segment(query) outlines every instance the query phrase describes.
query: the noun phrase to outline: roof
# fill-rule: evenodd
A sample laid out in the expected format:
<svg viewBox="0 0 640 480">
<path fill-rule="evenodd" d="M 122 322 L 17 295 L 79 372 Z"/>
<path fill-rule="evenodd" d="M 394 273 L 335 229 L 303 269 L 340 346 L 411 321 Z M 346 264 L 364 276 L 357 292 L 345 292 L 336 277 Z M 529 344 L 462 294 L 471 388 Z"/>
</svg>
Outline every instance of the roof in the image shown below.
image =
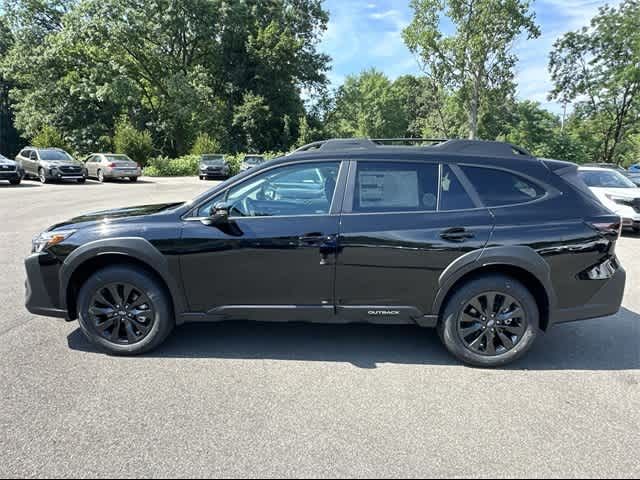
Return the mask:
<svg viewBox="0 0 640 480">
<path fill-rule="evenodd" d="M 291 154 L 299 154 L 325 152 L 356 151 L 369 151 L 373 152 L 390 151 L 397 152 L 401 149 L 406 152 L 411 151 L 415 153 L 452 153 L 464 155 L 473 155 L 521 158 L 525 157 L 534 158 L 529 152 L 522 148 L 505 142 L 473 140 L 449 139 L 382 139 L 353 138 L 349 139 L 332 139 L 310 143 L 296 150 Z"/>
</svg>

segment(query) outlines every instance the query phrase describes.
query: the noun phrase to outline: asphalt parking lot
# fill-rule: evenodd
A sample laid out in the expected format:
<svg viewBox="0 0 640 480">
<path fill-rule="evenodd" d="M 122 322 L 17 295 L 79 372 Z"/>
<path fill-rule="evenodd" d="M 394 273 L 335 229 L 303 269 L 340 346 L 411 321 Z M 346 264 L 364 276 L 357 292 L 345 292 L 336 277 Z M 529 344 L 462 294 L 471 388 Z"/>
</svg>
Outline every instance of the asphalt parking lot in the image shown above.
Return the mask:
<svg viewBox="0 0 640 480">
<path fill-rule="evenodd" d="M 122 206 L 188 199 L 214 184 L 192 179 L 143 179 L 138 183 L 40 185 L 29 181 L 18 187 L 0 185 L 0 476 L 5 477 L 31 476 L 260 477 L 437 477 L 444 476 L 467 477 L 636 477 L 640 476 L 640 239 L 626 234 L 619 243 L 618 253 L 629 274 L 623 310 L 615 317 L 559 326 L 541 338 L 528 357 L 508 369 L 489 371 L 464 367 L 446 353 L 433 331 L 391 326 L 222 323 L 181 327 L 160 350 L 139 358 L 112 358 L 96 351 L 83 337 L 76 324 L 32 315 L 25 311 L 23 258 L 29 253 L 31 238 L 49 225 L 86 211 Z"/>
</svg>

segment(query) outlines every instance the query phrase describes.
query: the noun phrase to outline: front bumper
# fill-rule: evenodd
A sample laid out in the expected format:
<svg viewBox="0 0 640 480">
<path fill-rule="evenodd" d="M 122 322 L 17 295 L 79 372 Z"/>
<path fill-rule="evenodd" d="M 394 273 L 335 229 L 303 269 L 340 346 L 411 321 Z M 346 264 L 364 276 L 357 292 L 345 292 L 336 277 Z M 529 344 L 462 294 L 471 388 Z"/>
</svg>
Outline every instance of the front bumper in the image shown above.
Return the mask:
<svg viewBox="0 0 640 480">
<path fill-rule="evenodd" d="M 21 172 L 16 170 L 17 171 L 0 171 L 0 180 L 7 180 L 5 181 L 16 180 L 22 178 L 22 176 Z"/>
<path fill-rule="evenodd" d="M 626 272 L 622 266 L 618 266 L 618 269 L 610 279 L 606 280 L 601 280 L 602 286 L 589 301 L 578 307 L 563 309 L 556 309 L 550 313 L 550 325 L 585 320 L 613 315 L 619 312 L 622 303 L 626 281 Z"/>
<path fill-rule="evenodd" d="M 75 181 L 79 180 L 86 179 L 86 173 L 84 172 L 77 173 L 65 172 L 55 169 L 50 169 L 45 172 L 46 176 L 48 180 L 61 181 L 70 180 Z"/>
<path fill-rule="evenodd" d="M 40 253 L 42 254 L 33 254 L 25 259 L 25 263 L 27 278 L 25 283 L 26 293 L 26 299 L 25 306 L 30 313 L 37 315 L 62 318 L 68 318 L 66 309 L 62 308 L 60 304 L 59 289 L 59 274 L 60 263 L 49 255 Z"/>
<path fill-rule="evenodd" d="M 201 177 L 212 178 L 210 179 L 221 178 L 227 178 L 230 174 L 231 173 L 227 170 L 201 170 L 199 174 Z"/>
</svg>

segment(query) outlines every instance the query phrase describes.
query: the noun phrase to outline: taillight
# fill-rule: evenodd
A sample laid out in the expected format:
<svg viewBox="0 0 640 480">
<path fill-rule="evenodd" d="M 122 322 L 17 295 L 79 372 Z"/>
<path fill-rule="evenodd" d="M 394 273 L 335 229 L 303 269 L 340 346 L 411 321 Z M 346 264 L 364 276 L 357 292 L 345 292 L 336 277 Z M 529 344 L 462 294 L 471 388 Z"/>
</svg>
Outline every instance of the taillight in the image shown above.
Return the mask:
<svg viewBox="0 0 640 480">
<path fill-rule="evenodd" d="M 107 165 L 109 168 L 113 168 L 117 166 L 116 165 L 115 163 L 111 163 Z"/>
<path fill-rule="evenodd" d="M 587 223 L 597 231 L 605 236 L 616 237 L 620 237 L 622 230 L 623 225 L 621 217 L 606 216 L 608 217 L 600 217 L 587 220 Z"/>
</svg>

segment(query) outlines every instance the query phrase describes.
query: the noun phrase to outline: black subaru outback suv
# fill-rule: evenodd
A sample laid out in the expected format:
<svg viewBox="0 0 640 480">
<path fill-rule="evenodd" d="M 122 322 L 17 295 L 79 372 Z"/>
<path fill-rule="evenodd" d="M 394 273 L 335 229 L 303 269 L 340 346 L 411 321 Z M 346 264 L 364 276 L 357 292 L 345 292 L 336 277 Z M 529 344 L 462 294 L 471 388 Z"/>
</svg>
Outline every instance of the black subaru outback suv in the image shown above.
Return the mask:
<svg viewBox="0 0 640 480">
<path fill-rule="evenodd" d="M 454 140 L 426 146 L 387 146 L 371 140 L 331 140 L 313 144 L 232 178 L 187 203 L 144 206 L 88 214 L 54 226 L 33 240 L 33 254 L 27 258 L 27 307 L 31 313 L 77 320 L 89 339 L 112 354 L 140 354 L 160 345 L 176 325 L 192 322 L 245 319 L 263 321 L 366 322 L 436 327 L 448 351 L 464 362 L 482 367 L 502 366 L 525 354 L 539 334 L 555 324 L 613 314 L 620 308 L 626 276 L 614 253 L 621 219 L 603 207 L 578 178 L 576 164 L 535 158 L 520 148 L 501 143 Z"/>
</svg>

